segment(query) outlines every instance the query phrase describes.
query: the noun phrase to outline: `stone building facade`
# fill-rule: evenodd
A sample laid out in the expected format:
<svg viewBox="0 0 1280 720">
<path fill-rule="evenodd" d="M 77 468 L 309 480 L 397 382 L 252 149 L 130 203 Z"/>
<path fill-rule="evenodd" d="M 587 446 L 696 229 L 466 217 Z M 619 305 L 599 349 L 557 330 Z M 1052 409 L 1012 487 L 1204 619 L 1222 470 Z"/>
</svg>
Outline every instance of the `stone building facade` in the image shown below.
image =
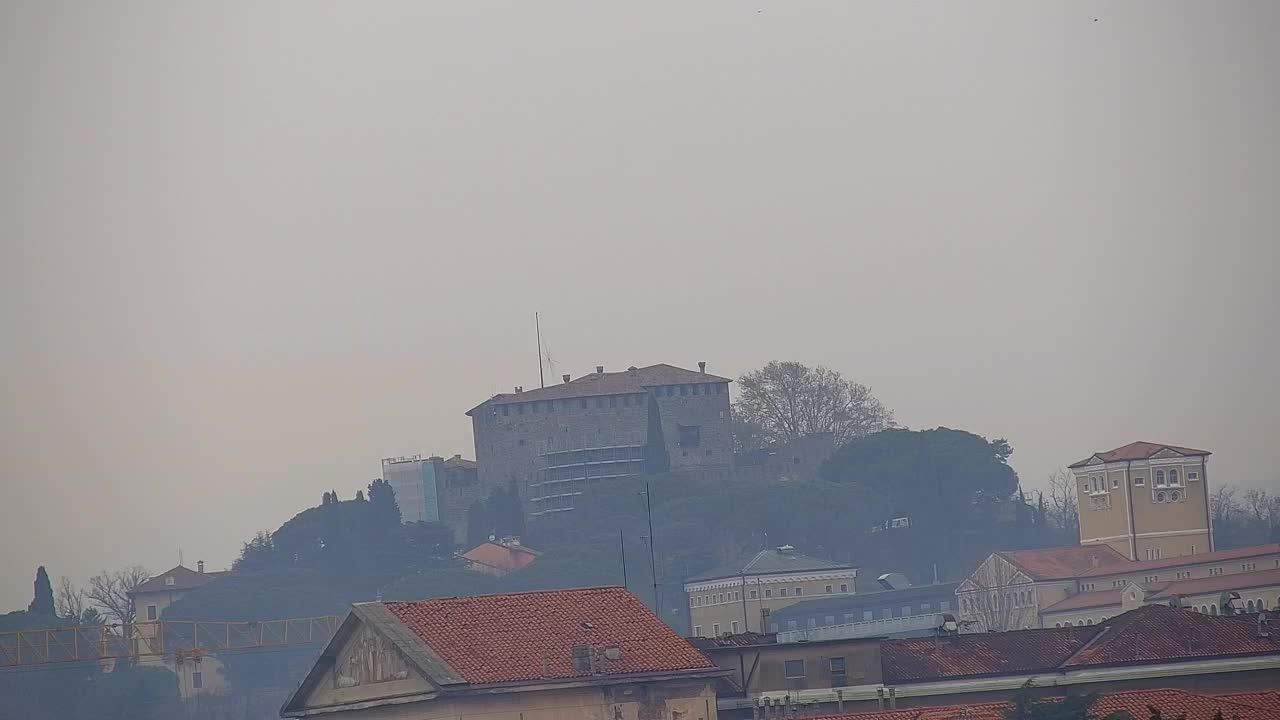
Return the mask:
<svg viewBox="0 0 1280 720">
<path fill-rule="evenodd" d="M 575 379 L 565 374 L 560 384 L 527 391 L 517 386 L 514 392 L 495 395 L 466 413 L 472 418 L 479 482 L 483 489 L 515 482 L 531 517 L 572 510 L 575 498 L 591 483 L 643 473 L 652 468 L 656 457 L 664 453 L 672 470 L 712 468 L 727 469 L 732 466 L 732 431 L 728 379 L 707 373 L 703 362 L 697 371 L 661 364 L 611 373 L 598 366 L 595 372 Z"/>
</svg>

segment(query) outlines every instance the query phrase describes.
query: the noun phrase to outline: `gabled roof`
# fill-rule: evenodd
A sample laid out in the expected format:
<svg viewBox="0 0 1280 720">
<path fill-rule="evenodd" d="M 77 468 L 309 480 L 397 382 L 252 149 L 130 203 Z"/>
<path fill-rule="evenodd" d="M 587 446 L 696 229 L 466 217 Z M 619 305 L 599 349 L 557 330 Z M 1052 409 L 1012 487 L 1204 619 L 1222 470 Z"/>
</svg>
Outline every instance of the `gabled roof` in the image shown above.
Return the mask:
<svg viewBox="0 0 1280 720">
<path fill-rule="evenodd" d="M 709 383 L 730 383 L 731 379 L 661 363 L 644 367 L 616 372 L 591 373 L 565 383 L 555 384 L 518 393 L 499 393 L 468 411 L 468 416 L 486 404 L 500 404 L 607 395 L 642 393 L 655 386 Z"/>
<path fill-rule="evenodd" d="M 381 603 L 407 629 L 469 684 L 512 683 L 593 676 L 591 672 L 575 669 L 572 658 L 574 646 L 619 647 L 622 659 L 604 662 L 604 669 L 596 675 L 619 675 L 716 669 L 711 662 L 658 618 L 633 595 L 620 587 L 600 587 L 467 597 L 444 598 L 412 602 Z"/>
<path fill-rule="evenodd" d="M 178 565 L 170 570 L 148 579 L 134 588 L 129 594 L 133 595 L 154 592 L 169 592 L 190 590 L 204 585 L 226 574 L 226 571 L 212 572 L 197 572 L 182 565 Z M 173 578 L 173 584 L 166 584 L 166 578 Z"/>
<path fill-rule="evenodd" d="M 1071 468 L 1087 466 L 1096 460 L 1105 463 L 1125 461 L 1147 460 L 1166 450 L 1187 457 L 1206 457 L 1210 455 L 1209 451 L 1183 447 L 1142 441 L 1138 441 L 1108 451 L 1095 453 L 1089 457 L 1070 465 Z"/>
<path fill-rule="evenodd" d="M 661 677 L 717 678 L 728 674 L 677 634 L 623 587 L 597 587 L 399 602 L 356 603 L 302 683 L 281 710 L 286 718 L 307 713 L 304 705 L 314 688 L 324 680 L 339 654 L 363 623 L 385 637 L 430 686 L 432 692 L 412 699 L 427 700 L 442 694 L 491 692 L 566 681 L 612 682 Z M 591 659 L 586 668 L 574 665 L 575 651 L 587 647 Z M 400 701 L 404 698 L 361 698 L 361 702 Z"/>
<path fill-rule="evenodd" d="M 462 557 L 471 562 L 486 566 L 502 572 L 509 572 L 520 569 L 531 563 L 541 554 L 527 546 L 493 541 L 487 541 L 463 553 Z"/>
<path fill-rule="evenodd" d="M 1004 558 L 1034 580 L 1063 579 L 1080 577 L 1095 571 L 1115 568 L 1115 572 L 1124 572 L 1135 564 L 1108 545 L 1072 546 L 1000 552 L 996 554 Z"/>
<path fill-rule="evenodd" d="M 1166 719 L 1185 715 L 1185 720 L 1215 720 L 1220 711 L 1222 718 L 1237 718 L 1241 720 L 1274 720 L 1277 716 L 1275 706 L 1258 705 L 1269 701 L 1264 696 L 1269 693 L 1214 696 L 1200 694 L 1178 689 L 1144 689 L 1102 694 L 1091 709 L 1091 717 L 1100 717 L 1126 710 L 1133 718 L 1145 718 L 1149 716 L 1149 707 L 1156 707 Z M 1004 720 L 1011 705 L 1005 701 L 964 705 L 930 706 L 821 716 L 815 720 Z"/>
<path fill-rule="evenodd" d="M 829 561 L 810 557 L 785 546 L 781 548 L 762 550 L 745 562 L 740 561 L 725 564 L 706 572 L 698 574 L 686 579 L 686 583 L 700 582 L 713 579 L 746 576 L 757 576 L 798 572 L 846 570 L 854 570 L 857 566 Z"/>
<path fill-rule="evenodd" d="M 1215 616 L 1159 605 L 1147 605 L 1091 626 L 1042 629 L 960 635 L 943 639 L 921 638 L 887 641 L 881 646 L 885 682 L 926 682 L 960 678 L 1017 675 L 1074 670 L 1086 667 L 1162 663 L 1280 653 L 1280 632 L 1269 638 L 1257 638 L 1256 618 Z"/>
</svg>

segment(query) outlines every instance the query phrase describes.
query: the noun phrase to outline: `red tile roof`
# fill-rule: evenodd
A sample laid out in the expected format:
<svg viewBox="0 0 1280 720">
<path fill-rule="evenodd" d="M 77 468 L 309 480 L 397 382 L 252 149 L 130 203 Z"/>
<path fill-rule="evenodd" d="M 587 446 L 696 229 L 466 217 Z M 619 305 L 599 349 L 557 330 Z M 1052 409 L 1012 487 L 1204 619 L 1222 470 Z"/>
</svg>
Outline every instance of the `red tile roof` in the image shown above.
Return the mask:
<svg viewBox="0 0 1280 720">
<path fill-rule="evenodd" d="M 1166 584 L 1164 588 L 1151 597 L 1160 598 L 1247 589 L 1280 585 L 1280 568 L 1266 570 L 1175 581 Z M 1270 601 L 1270 597 L 1264 597 L 1264 600 Z"/>
<path fill-rule="evenodd" d="M 508 573 L 525 567 L 539 557 L 540 553 L 522 545 L 515 545 L 498 542 L 489 541 L 475 547 L 462 554 L 462 557 L 472 562 L 492 568 L 502 573 Z"/>
<path fill-rule="evenodd" d="M 1257 692 L 1255 693 L 1241 693 L 1218 695 L 1220 699 L 1241 704 L 1248 705 L 1273 712 L 1280 719 L 1280 692 Z"/>
<path fill-rule="evenodd" d="M 1242 720 L 1276 720 L 1275 710 L 1245 700 L 1246 696 L 1209 696 L 1178 689 L 1147 689 L 1102 694 L 1091 709 L 1091 716 L 1100 717 L 1125 710 L 1134 718 L 1148 718 L 1150 706 L 1159 709 L 1163 717 L 1170 718 L 1185 714 L 1185 720 L 1213 720 L 1221 711 L 1221 717 Z M 1005 720 L 1009 702 L 924 707 L 822 716 L 816 720 Z"/>
<path fill-rule="evenodd" d="M 1033 579 L 1054 579 L 1082 577 L 1092 572 L 1103 571 L 1123 572 L 1134 567 L 1134 563 L 1108 545 L 1083 546 L 1072 546 L 1003 552 L 997 553 L 1016 566 Z"/>
<path fill-rule="evenodd" d="M 468 411 L 468 415 L 488 403 L 500 404 L 607 395 L 642 393 L 655 386 L 709 383 L 728 383 L 733 381 L 728 378 L 689 370 L 663 363 L 617 372 L 591 373 L 565 383 L 555 384 L 518 393 L 500 393 Z"/>
<path fill-rule="evenodd" d="M 887 641 L 881 646 L 885 682 L 925 682 L 955 678 L 1015 675 L 1055 670 L 1064 671 L 1091 666 L 1156 663 L 1280 653 L 1280 631 L 1269 638 L 1257 638 L 1255 616 L 1233 617 L 1215 616 L 1159 605 L 1148 605 L 1090 626 L 1055 628 L 961 635 L 943 639 L 919 638 Z"/>
<path fill-rule="evenodd" d="M 1132 461 L 1149 459 L 1164 450 L 1170 450 L 1184 456 L 1193 457 L 1209 456 L 1211 453 L 1207 451 L 1171 445 L 1138 441 L 1108 451 L 1096 453 L 1069 466 L 1073 468 L 1084 466 L 1090 463 L 1096 458 L 1103 462 Z"/>
<path fill-rule="evenodd" d="M 884 682 L 921 682 L 961 677 L 1013 675 L 1041 672 L 1055 669 L 1088 643 L 1097 633 L 1099 626 L 1038 629 L 998 633 L 964 634 L 947 638 L 914 638 L 886 641 L 881 647 Z"/>
<path fill-rule="evenodd" d="M 1062 665 L 1063 669 L 1102 665 L 1135 664 L 1280 653 L 1280 637 L 1258 638 L 1256 630 L 1256 616 L 1227 617 L 1207 615 L 1162 605 L 1148 605 L 1102 622 L 1096 638 L 1086 647 Z"/>
<path fill-rule="evenodd" d="M 1238 560 L 1267 555 L 1280 554 L 1280 544 L 1265 544 L 1199 554 L 1174 557 L 1155 560 L 1127 561 L 1122 565 L 1109 565 L 1091 569 L 1081 574 L 1080 577 L 1094 577 L 1124 573 L 1166 569 L 1206 563 Z"/>
<path fill-rule="evenodd" d="M 588 676 L 592 673 L 576 670 L 571 661 L 574 646 L 620 647 L 622 659 L 604 662 L 606 675 L 689 671 L 715 669 L 712 662 L 660 620 L 632 594 L 618 586 L 383 603 L 388 610 L 449 666 L 471 684 L 505 683 Z"/>
</svg>

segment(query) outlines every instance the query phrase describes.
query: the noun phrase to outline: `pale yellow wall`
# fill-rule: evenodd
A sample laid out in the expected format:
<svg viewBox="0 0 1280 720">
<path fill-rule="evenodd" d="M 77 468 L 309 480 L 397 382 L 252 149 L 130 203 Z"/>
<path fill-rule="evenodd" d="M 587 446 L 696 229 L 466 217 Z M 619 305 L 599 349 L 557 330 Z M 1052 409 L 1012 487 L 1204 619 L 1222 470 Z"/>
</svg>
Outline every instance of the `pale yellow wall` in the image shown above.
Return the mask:
<svg viewBox="0 0 1280 720">
<path fill-rule="evenodd" d="M 1121 572 L 1085 579 L 1095 584 L 1095 590 L 1113 589 L 1112 581 L 1119 579 L 1128 582 L 1163 582 L 1210 577 L 1217 575 L 1226 575 L 1280 568 L 1280 551 L 1251 558 L 1224 561 L 1200 562 L 1183 566 L 1153 570 Z M 1179 573 L 1185 573 L 1184 577 L 1179 577 Z M 1147 577 L 1154 578 L 1148 581 Z M 1212 572 L 1218 570 L 1222 572 Z"/>
<path fill-rule="evenodd" d="M 495 695 L 446 698 L 356 710 L 327 713 L 322 716 L 334 720 L 648 720 L 656 718 L 684 720 L 713 720 L 717 719 L 715 690 L 710 681 L 671 681 L 648 683 L 630 683 L 611 686 L 537 691 L 511 692 Z"/>
<path fill-rule="evenodd" d="M 1208 493 L 1205 464 L 1200 457 L 1171 464 L 1138 461 L 1118 467 L 1093 466 L 1073 470 L 1080 513 L 1080 544 L 1107 544 L 1130 559 L 1143 560 L 1154 557 L 1148 550 L 1159 550 L 1159 557 L 1164 558 L 1210 552 L 1207 515 Z M 1180 479 L 1179 486 L 1155 484 L 1157 470 L 1167 472 L 1176 468 Z M 1156 502 L 1156 492 L 1180 494 L 1178 502 Z M 1105 488 L 1104 495 L 1094 496 L 1092 478 L 1100 479 Z M 1190 473 L 1196 473 L 1199 479 L 1194 481 L 1188 479 Z M 1095 497 L 1106 498 L 1106 503 L 1095 502 Z M 1143 485 L 1135 484 L 1140 477 Z"/>
<path fill-rule="evenodd" d="M 735 631 L 733 623 L 737 622 L 737 631 L 767 632 L 768 628 L 760 628 L 761 607 L 774 611 L 805 600 L 851 594 L 855 592 L 855 571 L 849 571 L 845 576 L 812 580 L 799 580 L 785 576 L 769 577 L 747 577 L 745 589 L 739 577 L 703 584 L 724 586 L 698 589 L 699 584 L 685 585 L 690 603 L 691 633 L 696 636 L 713 637 L 717 623 L 721 634 Z M 847 585 L 848 593 L 839 592 L 842 584 Z M 801 594 L 796 596 L 795 588 L 801 588 Z M 826 592 L 826 586 L 831 586 L 831 593 Z M 725 600 L 717 599 L 724 594 Z"/>
<path fill-rule="evenodd" d="M 1238 590 L 1241 599 L 1246 605 L 1246 611 L 1248 601 L 1253 600 L 1256 608 L 1260 604 L 1265 610 L 1273 610 L 1280 606 L 1280 583 L 1270 586 Z M 1215 608 L 1220 612 L 1220 601 L 1221 593 L 1215 592 L 1196 595 L 1189 595 L 1181 598 L 1183 607 L 1194 608 L 1198 611 L 1202 606 L 1207 611 L 1211 608 Z"/>
<path fill-rule="evenodd" d="M 1049 628 L 1071 625 L 1095 625 L 1108 618 L 1113 617 L 1122 613 L 1121 605 L 1117 605 L 1099 608 L 1084 609 L 1055 613 L 1046 613 L 1042 615 L 1042 627 Z"/>
</svg>

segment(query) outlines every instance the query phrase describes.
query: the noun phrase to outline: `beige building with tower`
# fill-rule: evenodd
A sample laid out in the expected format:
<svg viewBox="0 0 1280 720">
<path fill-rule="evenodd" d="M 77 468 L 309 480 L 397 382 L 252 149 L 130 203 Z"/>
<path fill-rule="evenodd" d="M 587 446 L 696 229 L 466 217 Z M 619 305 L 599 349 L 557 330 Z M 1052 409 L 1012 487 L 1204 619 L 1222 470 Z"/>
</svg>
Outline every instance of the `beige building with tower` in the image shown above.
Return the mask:
<svg viewBox="0 0 1280 720">
<path fill-rule="evenodd" d="M 130 592 L 135 612 L 135 621 L 130 629 L 139 657 L 139 664 L 163 666 L 177 675 L 181 696 L 186 697 L 225 691 L 228 686 L 222 662 L 212 655 L 198 652 L 171 654 L 151 654 L 150 649 L 163 647 L 167 638 L 161 638 L 164 626 L 161 622 L 165 609 L 188 593 L 226 574 L 226 572 L 205 572 L 203 561 L 198 561 L 196 571 L 179 565 L 140 584 Z"/>
<path fill-rule="evenodd" d="M 726 633 L 753 632 L 767 632 L 769 628 L 768 616 L 771 612 L 808 599 L 854 594 L 857 570 L 855 566 L 818 559 L 801 554 L 793 546 L 784 546 L 761 551 L 744 563 L 732 563 L 693 577 L 686 581 L 684 588 L 689 598 L 692 635 L 696 637 L 717 637 Z"/>
<path fill-rule="evenodd" d="M 1211 534 L 1207 471 L 1208 451 L 1146 442 L 1135 442 L 1109 451 L 1097 453 L 1068 467 L 1076 479 L 1081 545 L 1107 545 L 1131 560 L 1155 560 L 1214 551 Z"/>
</svg>

